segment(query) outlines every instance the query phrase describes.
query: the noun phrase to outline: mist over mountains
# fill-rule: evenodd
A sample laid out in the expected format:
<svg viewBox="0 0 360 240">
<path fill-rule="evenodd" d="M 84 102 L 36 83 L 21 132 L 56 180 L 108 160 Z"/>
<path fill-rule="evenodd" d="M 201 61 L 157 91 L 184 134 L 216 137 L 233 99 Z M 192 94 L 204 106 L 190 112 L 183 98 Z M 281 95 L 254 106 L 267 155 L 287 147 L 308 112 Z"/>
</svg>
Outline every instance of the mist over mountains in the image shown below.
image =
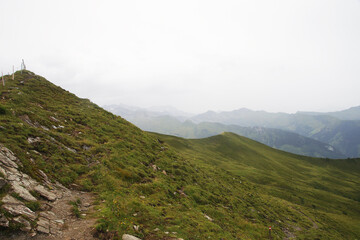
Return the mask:
<svg viewBox="0 0 360 240">
<path fill-rule="evenodd" d="M 298 112 L 294 114 L 282 113 L 271 113 L 264 111 L 255 111 L 245 108 L 238 109 L 233 111 L 226 111 L 220 112 L 210 111 L 193 116 L 177 110 L 167 111 L 152 111 L 152 109 L 145 109 L 120 105 L 103 106 L 104 108 L 118 115 L 122 116 L 144 130 L 188 138 L 202 138 L 212 136 L 226 131 L 235 133 L 252 139 L 278 149 L 298 154 L 317 157 L 336 158 L 352 157 L 360 157 L 360 107 L 355 107 L 341 111 L 325 113 L 315 112 Z"/>
</svg>

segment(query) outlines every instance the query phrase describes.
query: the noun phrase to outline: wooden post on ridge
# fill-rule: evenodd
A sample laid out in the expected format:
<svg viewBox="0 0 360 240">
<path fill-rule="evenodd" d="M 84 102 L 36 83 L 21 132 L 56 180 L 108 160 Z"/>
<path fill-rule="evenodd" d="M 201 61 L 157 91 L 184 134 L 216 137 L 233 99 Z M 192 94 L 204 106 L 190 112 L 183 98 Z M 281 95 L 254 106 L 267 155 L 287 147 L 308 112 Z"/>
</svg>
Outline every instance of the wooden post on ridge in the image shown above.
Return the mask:
<svg viewBox="0 0 360 240">
<path fill-rule="evenodd" d="M 13 69 L 12 80 L 14 80 L 14 66 L 13 64 Z"/>
<path fill-rule="evenodd" d="M 24 59 L 22 59 L 21 68 L 21 73 L 22 75 L 22 70 L 26 70 L 26 66 L 24 62 Z"/>
<path fill-rule="evenodd" d="M 3 71 L 2 74 L 2 80 L 3 86 L 5 86 L 5 82 L 3 74 Z"/>
<path fill-rule="evenodd" d="M 26 66 L 24 62 L 24 59 L 22 59 L 22 61 L 23 69 L 26 70 Z"/>
</svg>

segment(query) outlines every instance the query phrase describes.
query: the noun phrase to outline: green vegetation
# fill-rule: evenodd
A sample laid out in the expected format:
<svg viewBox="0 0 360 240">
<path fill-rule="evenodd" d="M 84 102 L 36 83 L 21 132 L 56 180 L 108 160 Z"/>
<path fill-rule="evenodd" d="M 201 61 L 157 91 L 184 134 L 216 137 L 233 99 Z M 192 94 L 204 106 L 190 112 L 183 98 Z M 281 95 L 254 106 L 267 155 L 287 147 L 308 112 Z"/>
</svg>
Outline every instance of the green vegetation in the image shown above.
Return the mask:
<svg viewBox="0 0 360 240">
<path fill-rule="evenodd" d="M 153 134 L 178 150 L 187 158 L 194 158 L 194 161 L 219 168 L 227 171 L 252 183 L 256 186 L 261 197 L 270 197 L 281 201 L 285 204 L 295 204 L 287 207 L 296 209 L 307 218 L 312 224 L 317 226 L 301 232 L 298 236 L 314 236 L 319 233 L 321 228 L 339 229 L 344 226 L 341 234 L 352 232 L 357 237 L 360 233 L 360 203 L 360 159 L 336 160 L 311 158 L 295 155 L 270 148 L 254 141 L 231 133 L 226 133 L 205 139 L 196 139 L 188 140 L 171 136 Z M 298 220 L 287 224 L 303 228 Z"/>
<path fill-rule="evenodd" d="M 174 236 L 190 240 L 201 239 L 266 239 L 269 225 L 273 226 L 273 239 L 282 239 L 292 232 L 299 239 L 353 239 L 360 235 L 359 225 L 359 160 L 354 159 L 337 161 L 302 157 L 275 150 L 245 138 L 230 134 L 199 140 L 186 140 L 174 137 L 155 135 L 144 132 L 123 119 L 105 111 L 86 99 L 81 99 L 29 71 L 15 72 L 15 82 L 5 75 L 6 86 L 0 88 L 0 104 L 8 111 L 0 116 L 0 142 L 14 152 L 23 164 L 22 170 L 40 181 L 40 170 L 44 171 L 52 181 L 57 180 L 67 186 L 72 183 L 80 184 L 85 190 L 95 192 L 98 198 L 96 210 L 98 237 L 118 239 L 124 233 L 133 234 L 145 240 L 168 239 Z M 79 203 L 74 201 L 73 206 L 78 209 Z"/>
<path fill-rule="evenodd" d="M 27 207 L 33 211 L 38 211 L 40 208 L 40 203 L 37 201 L 32 201 L 28 202 L 25 204 L 26 206 Z"/>
<path fill-rule="evenodd" d="M 82 200 L 78 199 L 75 201 L 70 201 L 69 204 L 72 205 L 72 209 L 71 210 L 75 217 L 76 216 L 78 218 L 80 218 L 81 217 L 80 212 L 79 206 L 81 205 L 81 201 Z"/>
</svg>

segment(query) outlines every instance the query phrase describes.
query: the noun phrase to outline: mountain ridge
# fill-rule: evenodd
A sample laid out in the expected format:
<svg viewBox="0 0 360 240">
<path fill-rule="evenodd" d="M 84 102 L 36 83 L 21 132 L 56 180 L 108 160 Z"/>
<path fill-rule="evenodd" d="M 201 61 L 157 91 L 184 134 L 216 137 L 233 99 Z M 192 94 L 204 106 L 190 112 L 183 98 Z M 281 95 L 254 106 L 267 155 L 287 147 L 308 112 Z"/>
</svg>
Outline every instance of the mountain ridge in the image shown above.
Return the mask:
<svg viewBox="0 0 360 240">
<path fill-rule="evenodd" d="M 147 111 L 128 111 L 123 108 L 118 108 L 116 109 L 107 109 L 115 114 L 120 115 L 137 126 L 146 131 L 155 132 L 190 138 L 203 138 L 218 134 L 225 131 L 230 131 L 250 138 L 275 148 L 289 151 L 298 154 L 317 157 L 342 158 L 347 157 L 345 155 L 329 144 L 291 132 L 278 129 L 259 127 L 243 127 L 236 125 L 228 125 L 212 122 L 213 123 L 208 122 L 194 123 L 190 120 L 185 120 L 170 116 L 158 114 Z"/>
<path fill-rule="evenodd" d="M 13 152 L 21 164 L 19 171 L 44 184 L 41 170 L 51 182 L 59 182 L 66 187 L 76 187 L 80 190 L 94 193 L 94 215 L 88 217 L 96 218 L 95 233 L 99 239 L 121 239 L 124 234 L 129 234 L 144 240 L 196 239 L 263 239 L 268 237 L 268 225 L 273 226 L 273 239 L 281 239 L 291 236 L 296 236 L 301 239 L 334 239 L 353 238 L 359 234 L 359 211 L 357 159 L 336 160 L 309 158 L 279 151 L 239 136 L 226 134 L 202 140 L 191 146 L 186 140 L 179 140 L 184 150 L 169 145 L 163 136 L 146 133 L 127 121 L 106 111 L 88 100 L 81 99 L 30 71 L 15 72 L 15 80 L 11 81 L 11 76 L 4 76 L 6 85 L 0 87 L 0 143 Z M 41 209 L 52 208 L 39 202 L 27 202 L 10 187 L 12 178 L 0 174 L 1 182 L 6 184 L 0 187 L 0 218 L 9 221 L 10 231 L 21 231 L 23 226 L 14 222 L 18 216 L 31 221 L 30 231 L 35 231 L 41 223 Z M 33 208 L 33 220 L 20 215 L 14 216 L 7 209 L 9 198 L 19 206 L 27 204 Z M 287 192 L 296 190 L 289 178 L 293 175 L 299 182 L 299 188 L 294 199 Z M 189 147 L 199 147 L 200 152 L 193 152 Z M 76 200 L 73 204 L 75 215 L 78 204 Z M 47 239 L 46 235 L 38 233 L 40 238 Z M 293 169 L 289 174 L 285 169 Z M 316 197 L 310 195 L 313 190 Z M 313 221 L 318 227 L 313 228 Z"/>
</svg>

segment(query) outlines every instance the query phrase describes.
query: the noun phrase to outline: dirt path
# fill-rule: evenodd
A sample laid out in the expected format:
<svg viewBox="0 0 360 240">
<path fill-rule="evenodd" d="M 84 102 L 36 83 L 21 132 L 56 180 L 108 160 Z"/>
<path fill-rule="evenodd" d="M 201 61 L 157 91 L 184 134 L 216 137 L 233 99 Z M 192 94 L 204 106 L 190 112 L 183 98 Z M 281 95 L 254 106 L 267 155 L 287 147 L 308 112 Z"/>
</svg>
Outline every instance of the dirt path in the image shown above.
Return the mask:
<svg viewBox="0 0 360 240">
<path fill-rule="evenodd" d="M 51 204 L 52 207 L 50 211 L 56 215 L 56 219 L 61 222 L 61 226 L 56 234 L 48 234 L 38 233 L 34 236 L 30 236 L 30 234 L 20 233 L 14 234 L 6 237 L 3 239 L 16 240 L 23 240 L 27 239 L 36 240 L 52 240 L 56 239 L 69 240 L 90 240 L 95 239 L 92 234 L 94 231 L 93 227 L 97 220 L 90 216 L 93 211 L 94 195 L 90 193 L 73 190 L 62 193 L 63 197 L 57 200 Z M 73 206 L 68 202 L 72 201 L 76 201 L 79 199 L 80 201 L 79 208 L 81 216 L 82 217 L 78 218 L 73 214 L 72 210 Z"/>
</svg>

